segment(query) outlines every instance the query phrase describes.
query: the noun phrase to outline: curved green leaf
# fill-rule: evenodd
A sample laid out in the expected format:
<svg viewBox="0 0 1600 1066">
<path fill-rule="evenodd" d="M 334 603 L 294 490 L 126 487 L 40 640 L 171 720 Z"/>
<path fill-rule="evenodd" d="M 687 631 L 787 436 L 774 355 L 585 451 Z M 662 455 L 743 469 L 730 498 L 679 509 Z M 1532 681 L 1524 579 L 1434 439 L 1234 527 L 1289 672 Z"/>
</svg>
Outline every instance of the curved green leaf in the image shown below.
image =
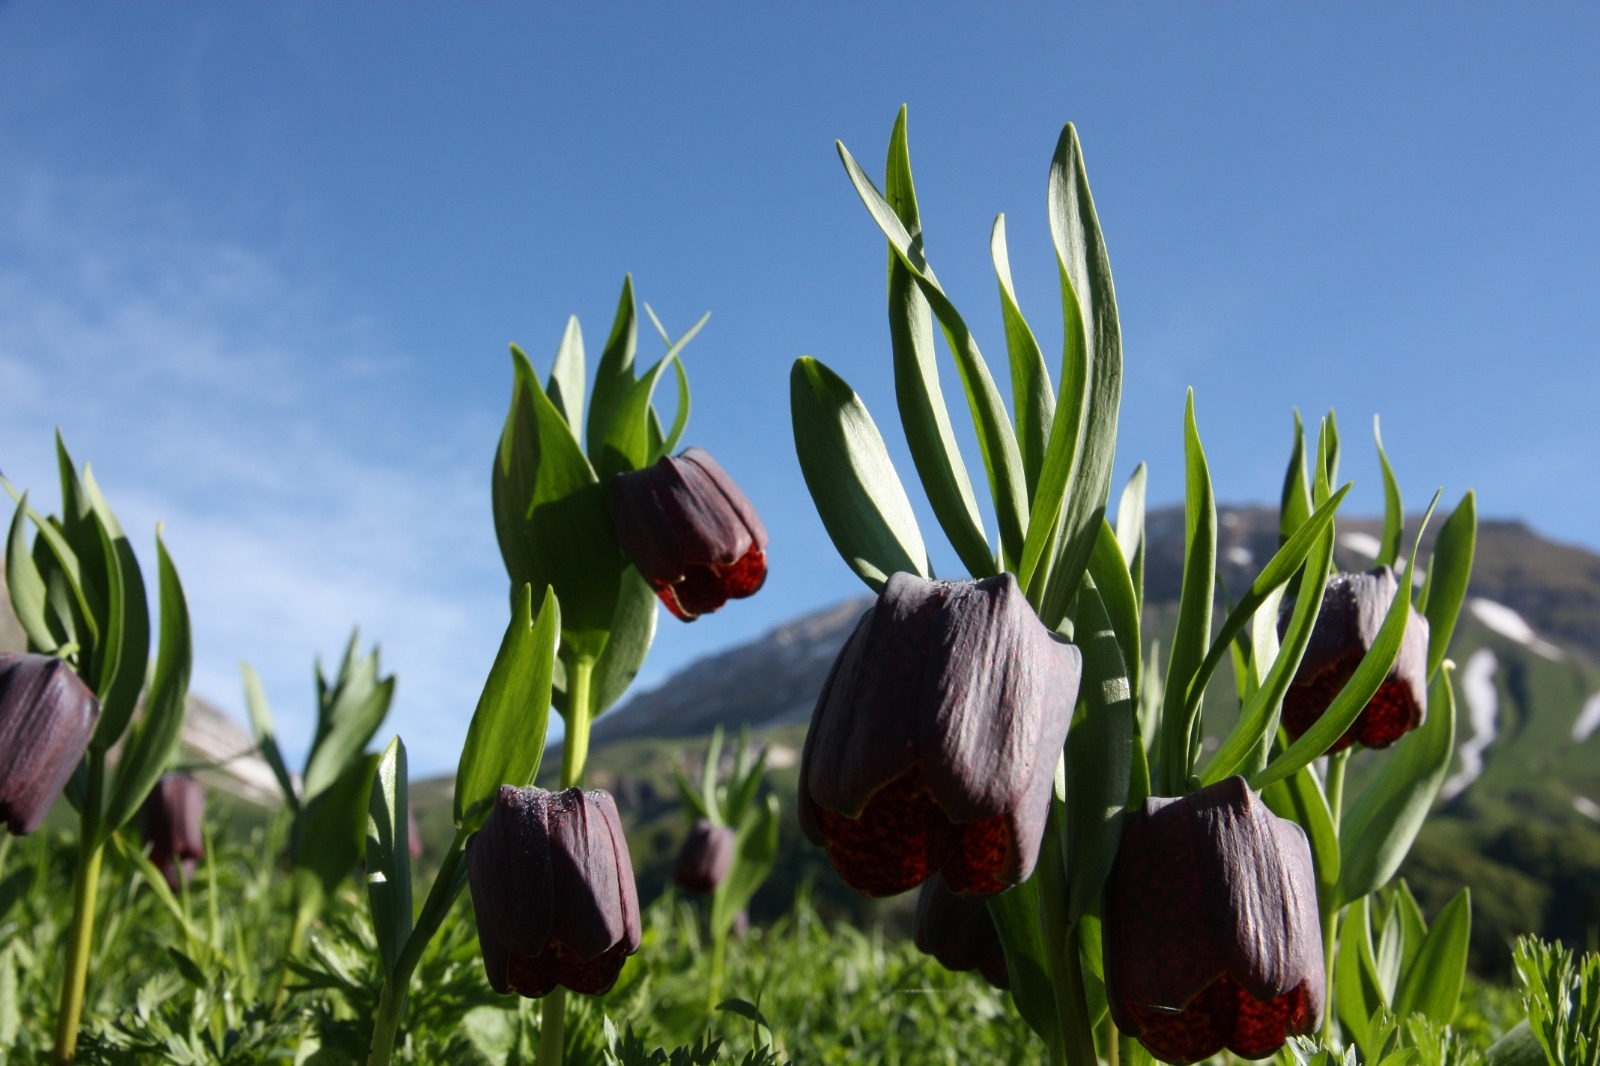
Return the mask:
<svg viewBox="0 0 1600 1066">
<path fill-rule="evenodd" d="M 1425 587 L 1423 611 L 1429 622 L 1428 677 L 1434 677 L 1445 658 L 1467 591 L 1474 559 L 1477 521 L 1475 491 L 1469 490 L 1442 526 L 1433 546 Z"/>
<path fill-rule="evenodd" d="M 1404 520 L 1403 502 L 1399 486 L 1382 441 L 1378 415 L 1374 415 L 1373 432 L 1382 474 L 1385 505 L 1383 530 L 1375 565 L 1393 567 L 1399 558 L 1402 547 Z"/>
<path fill-rule="evenodd" d="M 629 388 L 615 408 L 610 427 L 605 436 L 596 466 L 601 481 L 606 484 L 617 474 L 644 468 L 658 457 L 666 439 L 660 435 L 659 423 L 653 407 L 654 393 L 662 376 L 669 367 L 677 362 L 683 349 L 703 327 L 710 317 L 708 311 L 647 371 Z M 688 411 L 685 407 L 679 412 L 686 420 Z"/>
<path fill-rule="evenodd" d="M 765 803 L 752 807 L 751 816 L 738 830 L 733 864 L 727 877 L 717 889 L 712 901 L 711 925 L 714 935 L 726 935 L 739 911 L 743 910 L 770 873 L 778 848 L 779 808 L 777 797 L 769 792 Z"/>
<path fill-rule="evenodd" d="M 1340 837 L 1344 855 L 1339 887 L 1341 900 L 1353 900 L 1378 889 L 1395 874 L 1424 822 L 1445 779 L 1454 756 L 1455 702 L 1449 669 L 1441 671 L 1430 686 L 1428 715 L 1421 727 L 1398 743 L 1384 758 L 1384 763 L 1342 817 Z"/>
<path fill-rule="evenodd" d="M 582 430 L 584 396 L 587 373 L 581 328 L 577 316 L 573 315 L 569 319 L 552 365 L 548 386 L 548 392 L 552 404 L 565 420 L 575 436 Z"/>
<path fill-rule="evenodd" d="M 1130 701 L 1136 706 L 1142 677 L 1140 611 L 1137 593 L 1116 536 L 1102 519 L 1101 532 L 1090 560 L 1088 571 L 1115 636 L 1130 685 Z"/>
<path fill-rule="evenodd" d="M 394 977 L 396 963 L 412 930 L 413 915 L 408 816 L 408 775 L 405 747 L 397 735 L 379 758 L 372 783 L 366 828 L 365 858 L 368 901 L 384 973 L 389 979 Z"/>
<path fill-rule="evenodd" d="M 913 511 L 879 432 L 863 404 L 847 383 L 818 360 L 801 356 L 791 371 L 791 409 L 796 450 L 804 478 L 824 525 L 841 556 L 874 591 L 880 591 L 890 574 L 903 571 L 930 578 L 932 571 Z"/>
<path fill-rule="evenodd" d="M 563 640 L 573 654 L 600 655 L 615 612 L 622 572 L 626 564 L 616 539 L 610 508 L 610 485 L 599 481 L 566 422 L 550 402 L 524 353 L 513 345 L 514 394 L 493 467 L 492 496 L 497 538 L 514 592 L 529 583 L 539 590 L 552 585 L 561 601 L 564 624 Z M 601 401 L 598 386 L 591 407 Z"/>
<path fill-rule="evenodd" d="M 1038 877 L 1031 877 L 1026 881 L 987 900 L 989 912 L 1000 938 L 1006 961 L 1012 997 L 1018 1012 L 1033 1031 L 1047 1042 L 1057 1039 L 1060 1031 L 1040 912 Z"/>
<path fill-rule="evenodd" d="M 302 801 L 309 802 L 334 782 L 351 762 L 361 757 L 388 714 L 396 684 L 394 676 L 379 678 L 379 656 L 376 648 L 370 655 L 358 658 L 356 654 L 358 634 L 353 632 L 333 688 L 328 689 L 319 669 L 319 723 L 302 782 Z"/>
<path fill-rule="evenodd" d="M 1136 602 L 1142 612 L 1144 592 L 1145 550 L 1145 504 L 1147 480 L 1147 467 L 1141 462 L 1130 477 L 1120 497 L 1116 525 L 1116 536 L 1133 584 Z"/>
<path fill-rule="evenodd" d="M 1446 1025 L 1452 1021 L 1464 981 L 1470 936 L 1471 919 L 1470 888 L 1463 888 L 1445 907 L 1436 918 L 1416 955 L 1402 976 L 1395 998 L 1395 1014 L 1404 1017 L 1419 1011 L 1437 1024 Z"/>
<path fill-rule="evenodd" d="M 915 242 L 893 210 L 842 144 L 835 143 L 854 187 L 890 243 L 892 251 L 907 268 L 941 325 L 965 390 L 994 503 L 1004 556 L 1012 560 L 1021 558 L 1028 511 L 1027 493 L 1016 436 L 994 381 L 971 332 L 934 277 L 922 268 L 919 242 Z"/>
<path fill-rule="evenodd" d="M 637 315 L 631 275 L 625 275 L 610 333 L 597 368 L 584 436 L 587 454 L 591 461 L 598 463 L 616 412 L 635 382 L 633 367 L 637 345 Z"/>
<path fill-rule="evenodd" d="M 1280 543 L 1287 541 L 1311 513 L 1312 508 L 1311 487 L 1306 464 L 1304 429 L 1299 410 L 1294 409 L 1294 439 L 1291 454 L 1282 489 L 1280 503 L 1279 530 Z"/>
<path fill-rule="evenodd" d="M 906 441 L 933 512 L 962 562 L 974 577 L 992 576 L 997 569 L 969 476 L 954 435 L 940 381 L 929 305 L 908 268 L 891 249 L 888 268 L 888 308 L 897 404 Z M 912 179 L 906 131 L 906 108 L 900 108 L 891 137 L 886 162 L 885 198 L 911 238 L 910 252 L 918 269 L 927 270 L 916 197 Z"/>
<path fill-rule="evenodd" d="M 8 532 L 6 559 L 6 577 L 11 605 L 33 649 L 43 654 L 56 652 L 59 643 L 47 620 L 48 593 L 44 579 L 35 562 L 26 538 L 27 496 L 24 492 L 15 510 Z"/>
<path fill-rule="evenodd" d="M 534 782 L 544 749 L 551 697 L 553 666 L 561 631 L 561 608 L 555 591 L 547 587 L 536 619 L 533 613 L 533 587 L 524 586 L 471 720 L 456 774 L 453 816 L 458 832 L 473 832 L 483 824 L 503 783 L 522 788 Z"/>
<path fill-rule="evenodd" d="M 296 812 L 300 805 L 291 777 L 276 740 L 275 731 L 269 704 L 260 678 L 249 663 L 242 663 L 241 668 L 243 676 L 247 709 L 260 753 L 274 774 L 289 809 Z"/>
<path fill-rule="evenodd" d="M 1160 762 L 1163 795 L 1183 795 L 1190 771 L 1190 749 L 1199 710 L 1198 700 L 1190 713 L 1185 711 L 1191 681 L 1203 660 L 1210 637 L 1216 563 L 1217 519 L 1211 479 L 1195 421 L 1193 390 L 1188 393 L 1185 412 L 1185 464 L 1186 472 L 1184 564 L 1177 625 L 1169 658 L 1162 709 L 1163 741 Z"/>
<path fill-rule="evenodd" d="M 1055 414 L 1054 388 L 1040 345 L 1020 309 L 1015 293 L 1009 261 L 1004 216 L 997 216 L 991 232 L 990 249 L 998 284 L 1010 364 L 1013 404 L 1017 426 L 1017 434 L 1030 501 L 1035 493 Z"/>
<path fill-rule="evenodd" d="M 101 839 L 130 822 L 163 772 L 167 770 L 179 748 L 193 657 L 190 621 L 185 595 L 177 573 L 158 531 L 157 542 L 159 581 L 159 632 L 156 661 L 143 719 L 131 732 L 115 771 L 110 798 L 101 827 Z"/>
<path fill-rule="evenodd" d="M 147 596 L 140 566 L 127 537 L 102 494 L 89 466 L 84 467 L 83 492 L 91 508 L 91 518 L 103 557 L 107 596 L 100 648 L 97 692 L 103 709 L 92 743 L 96 751 L 106 751 L 123 735 L 135 709 L 149 669 L 150 625 Z"/>
</svg>

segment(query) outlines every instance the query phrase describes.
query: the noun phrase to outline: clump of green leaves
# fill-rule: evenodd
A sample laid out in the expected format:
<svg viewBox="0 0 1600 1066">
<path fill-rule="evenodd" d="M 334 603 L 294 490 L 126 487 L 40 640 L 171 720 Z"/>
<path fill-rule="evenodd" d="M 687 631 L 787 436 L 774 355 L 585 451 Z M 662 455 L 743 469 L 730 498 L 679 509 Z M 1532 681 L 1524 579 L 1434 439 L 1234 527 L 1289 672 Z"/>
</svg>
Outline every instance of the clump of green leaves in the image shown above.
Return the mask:
<svg viewBox="0 0 1600 1066">
<path fill-rule="evenodd" d="M 1549 1066 L 1600 1066 L 1600 953 L 1588 953 L 1579 958 L 1559 943 L 1548 944 L 1531 937 L 1521 937 L 1514 948 L 1513 960 L 1524 987 L 1524 1003 L 1528 1012 L 1527 1024 L 1542 1050 Z"/>
</svg>

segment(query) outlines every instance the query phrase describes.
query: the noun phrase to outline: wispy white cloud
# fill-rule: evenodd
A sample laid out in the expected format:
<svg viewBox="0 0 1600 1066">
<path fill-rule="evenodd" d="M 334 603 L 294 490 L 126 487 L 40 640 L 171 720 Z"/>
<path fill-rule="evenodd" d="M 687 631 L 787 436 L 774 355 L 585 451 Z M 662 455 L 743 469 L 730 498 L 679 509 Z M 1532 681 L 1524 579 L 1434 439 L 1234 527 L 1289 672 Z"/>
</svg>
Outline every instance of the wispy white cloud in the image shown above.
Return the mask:
<svg viewBox="0 0 1600 1066">
<path fill-rule="evenodd" d="M 58 424 L 78 461 L 89 461 L 150 570 L 151 531 L 159 520 L 185 583 L 196 633 L 195 691 L 242 716 L 238 663 L 248 659 L 262 673 L 289 751 L 302 750 L 312 729 L 312 656 L 334 665 L 351 626 L 360 623 L 364 643 L 381 642 L 386 667 L 401 676 L 392 728 L 406 736 L 415 772 L 450 770 L 504 622 L 505 586 L 488 519 L 487 460 L 499 414 L 489 409 L 445 410 L 411 401 L 416 359 L 380 327 L 337 306 L 338 281 L 285 266 L 268 253 L 196 234 L 178 208 L 112 184 L 63 186 L 38 173 L 11 180 L 0 213 L 0 417 L 0 471 L 53 503 L 56 483 L 51 437 Z"/>
</svg>

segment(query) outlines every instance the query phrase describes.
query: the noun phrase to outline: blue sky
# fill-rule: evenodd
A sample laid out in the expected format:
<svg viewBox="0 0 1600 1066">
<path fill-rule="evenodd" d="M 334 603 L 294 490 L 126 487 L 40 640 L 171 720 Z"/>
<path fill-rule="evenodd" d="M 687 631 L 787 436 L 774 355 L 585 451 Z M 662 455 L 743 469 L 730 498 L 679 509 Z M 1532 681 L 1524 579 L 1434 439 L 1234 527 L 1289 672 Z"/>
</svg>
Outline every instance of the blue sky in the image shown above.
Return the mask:
<svg viewBox="0 0 1600 1066">
<path fill-rule="evenodd" d="M 910 478 L 894 412 L 883 302 L 884 244 L 841 172 L 835 137 L 877 175 L 896 108 L 905 102 L 930 259 L 1002 375 L 1003 344 L 987 238 L 996 213 L 1005 212 L 1018 294 L 1048 352 L 1060 328 L 1043 206 L 1048 159 L 1064 121 L 1078 123 L 1117 282 L 1127 350 L 1118 480 L 1146 460 L 1157 504 L 1178 499 L 1183 394 L 1192 385 L 1220 500 L 1274 500 L 1289 442 L 1291 411 L 1339 411 L 1356 512 L 1380 508 L 1369 423 L 1375 413 L 1411 503 L 1476 486 L 1483 514 L 1524 519 L 1546 535 L 1600 549 L 1599 451 L 1600 9 L 1591 4 L 686 5 L 52 4 L 33 0 L 0 5 L 0 471 L 53 499 L 52 427 L 89 462 L 144 552 L 159 520 L 185 579 L 197 628 L 195 690 L 238 712 L 240 659 L 260 668 L 291 752 L 310 738 L 312 656 L 335 657 L 354 623 L 401 677 L 394 719 L 419 774 L 449 770 L 505 620 L 505 582 L 489 522 L 488 463 L 510 390 L 509 341 L 546 367 L 570 313 L 598 350 L 625 271 L 673 330 L 714 313 L 686 357 L 695 392 L 690 432 L 745 488 L 772 530 L 771 575 L 763 593 L 686 627 L 665 617 L 645 682 L 802 612 L 863 591 L 826 542 L 792 456 L 786 374 L 798 354 L 821 357 L 863 394 Z M 923 523 L 942 573 L 959 570 L 930 520 Z"/>
</svg>

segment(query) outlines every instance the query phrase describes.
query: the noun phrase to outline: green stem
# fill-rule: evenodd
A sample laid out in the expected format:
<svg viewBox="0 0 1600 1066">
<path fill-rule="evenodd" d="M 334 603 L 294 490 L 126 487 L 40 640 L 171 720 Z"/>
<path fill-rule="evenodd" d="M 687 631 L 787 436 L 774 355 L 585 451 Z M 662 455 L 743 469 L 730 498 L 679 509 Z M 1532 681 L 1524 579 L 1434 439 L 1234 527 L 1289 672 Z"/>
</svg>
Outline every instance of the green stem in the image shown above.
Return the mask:
<svg viewBox="0 0 1600 1066">
<path fill-rule="evenodd" d="M 595 659 L 588 657 L 578 657 L 570 663 L 568 672 L 569 684 L 569 697 L 565 723 L 561 783 L 563 789 L 581 785 L 588 758 L 589 737 L 592 720 L 592 697 L 591 682 Z"/>
<path fill-rule="evenodd" d="M 315 914 L 316 908 L 307 902 L 297 900 L 294 919 L 275 980 L 272 1000 L 274 1012 L 282 1007 L 287 997 L 287 980 L 290 968 L 290 961 L 297 956 Z"/>
<path fill-rule="evenodd" d="M 561 787 L 565 789 L 581 785 L 587 762 L 592 718 L 592 675 L 595 662 L 593 657 L 579 656 L 568 664 L 568 699 L 565 720 L 561 782 Z M 562 1066 L 563 1058 L 565 988 L 557 986 L 544 998 L 541 1009 L 540 1045 L 537 1062 L 539 1066 Z"/>
<path fill-rule="evenodd" d="M 1036 871 L 1040 879 L 1041 917 L 1060 1030 L 1059 1043 L 1051 1041 L 1052 1060 L 1067 1066 L 1098 1066 L 1091 1021 L 1088 1014 L 1082 975 L 1077 924 L 1068 926 L 1066 920 L 1068 898 L 1059 821 L 1053 815 L 1048 823 Z"/>
<path fill-rule="evenodd" d="M 565 987 L 557 986 L 543 1000 L 541 1010 L 540 1043 L 537 1062 L 541 1066 L 552 1064 L 559 1066 L 563 1059 Z"/>
<path fill-rule="evenodd" d="M 407 1003 L 410 980 L 423 953 L 465 884 L 465 848 L 468 835 L 459 829 L 425 900 L 414 927 L 396 961 L 393 973 L 386 979 L 380 998 L 380 1004 L 369 1049 L 368 1066 L 387 1066 L 391 1057 L 396 1034 Z"/>
<path fill-rule="evenodd" d="M 723 982 L 728 934 L 726 930 L 712 929 L 712 951 L 707 1006 L 708 1013 L 714 1013 L 717 1004 L 721 1002 L 721 991 Z"/>
<path fill-rule="evenodd" d="M 1331 1041 L 1334 1012 L 1336 945 L 1335 941 L 1339 908 L 1336 884 L 1327 889 L 1326 894 L 1319 892 L 1319 903 L 1324 951 L 1325 977 L 1325 1000 L 1322 1036 L 1324 1042 Z M 1325 790 L 1336 840 L 1340 829 L 1346 764 L 1350 753 L 1348 749 L 1329 756 L 1326 777 Z"/>
<path fill-rule="evenodd" d="M 74 879 L 74 909 L 69 934 L 67 959 L 62 988 L 53 1062 L 61 1066 L 73 1062 L 84 1003 L 101 867 L 106 842 L 100 838 L 99 828 L 104 772 L 103 755 L 91 753 L 89 757 L 87 791 L 80 822 L 80 853 Z"/>
</svg>

